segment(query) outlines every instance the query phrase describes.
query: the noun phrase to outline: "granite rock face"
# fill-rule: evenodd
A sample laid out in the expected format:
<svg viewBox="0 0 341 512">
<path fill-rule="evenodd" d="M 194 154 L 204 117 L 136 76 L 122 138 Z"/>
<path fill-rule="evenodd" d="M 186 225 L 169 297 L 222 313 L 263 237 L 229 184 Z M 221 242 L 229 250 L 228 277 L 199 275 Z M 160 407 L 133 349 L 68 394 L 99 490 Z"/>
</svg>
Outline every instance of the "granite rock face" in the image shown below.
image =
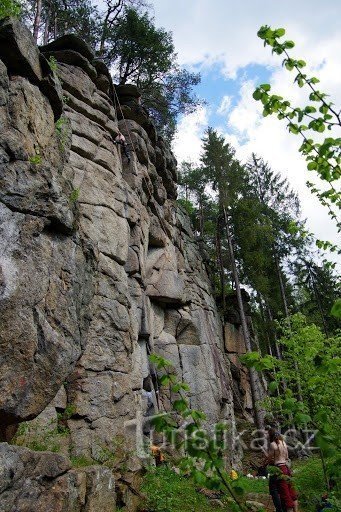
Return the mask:
<svg viewBox="0 0 341 512">
<path fill-rule="evenodd" d="M 148 354 L 154 351 L 172 360 L 178 373 L 191 387 L 190 399 L 193 406 L 206 412 L 210 425 L 223 419 L 230 423 L 231 436 L 235 428 L 230 364 L 224 347 L 222 328 L 206 270 L 186 215 L 176 204 L 176 160 L 163 140 L 157 135 L 153 122 L 139 103 L 139 92 L 132 86 L 114 92 L 108 71 L 94 59 L 88 47 L 73 37 L 66 37 L 38 50 L 24 27 L 7 21 L 0 28 L 0 39 L 9 35 L 13 58 L 0 63 L 0 114 L 1 128 L 0 159 L 0 308 L 2 321 L 0 327 L 0 419 L 2 440 L 9 440 L 20 422 L 33 419 L 27 423 L 30 435 L 49 446 L 53 432 L 58 438 L 59 454 L 36 453 L 20 447 L 0 445 L 8 469 L 0 478 L 7 510 L 30 510 L 24 503 L 27 496 L 21 478 L 34 482 L 30 488 L 41 510 L 72 511 L 63 501 L 73 503 L 75 511 L 107 510 L 95 482 L 104 482 L 112 503 L 112 484 L 106 468 L 70 469 L 66 455 L 100 464 L 108 463 L 119 480 L 124 462 L 125 472 L 135 474 L 143 454 L 144 418 L 167 405 L 155 386 L 155 375 L 148 361 Z M 130 155 L 130 162 L 114 140 L 119 131 L 125 135 Z M 57 72 L 53 74 L 45 62 L 52 55 L 58 62 Z M 54 473 L 39 480 L 35 469 L 40 463 L 44 474 L 53 466 Z M 59 118 L 56 98 L 63 98 L 63 113 Z M 12 466 L 23 469 L 10 478 Z M 61 498 L 61 504 L 54 500 L 57 488 Z M 23 443 L 28 432 L 18 432 Z M 117 97 L 123 107 L 117 110 Z M 17 66 L 18 59 L 28 65 Z"/>
<path fill-rule="evenodd" d="M 1 443 L 0 448 L 0 510 L 4 512 L 29 512 L 33 511 L 38 512 L 95 512 L 99 510 L 103 512 L 114 512 L 116 499 L 113 475 L 109 468 L 102 466 L 92 466 L 76 470 L 71 469 L 70 460 L 64 456 L 49 452 L 35 452 L 22 447 L 8 445 L 7 443 Z"/>
</svg>

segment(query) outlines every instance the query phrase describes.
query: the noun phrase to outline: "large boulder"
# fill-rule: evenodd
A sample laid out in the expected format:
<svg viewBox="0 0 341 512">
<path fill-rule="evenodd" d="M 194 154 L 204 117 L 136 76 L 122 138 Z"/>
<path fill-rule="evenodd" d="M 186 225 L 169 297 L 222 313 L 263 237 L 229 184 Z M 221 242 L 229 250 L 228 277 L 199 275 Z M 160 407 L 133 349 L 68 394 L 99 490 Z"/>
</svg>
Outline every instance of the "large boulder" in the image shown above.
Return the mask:
<svg viewBox="0 0 341 512">
<path fill-rule="evenodd" d="M 99 466 L 90 466 L 73 470 L 69 459 L 61 455 L 50 452 L 35 452 L 22 447 L 14 446 L 3 443 L 0 447 L 0 512 L 29 512 L 33 511 L 38 512 L 95 512 L 99 510 L 103 512 L 114 512 L 116 499 L 114 480 L 111 472 L 108 468 Z"/>
</svg>

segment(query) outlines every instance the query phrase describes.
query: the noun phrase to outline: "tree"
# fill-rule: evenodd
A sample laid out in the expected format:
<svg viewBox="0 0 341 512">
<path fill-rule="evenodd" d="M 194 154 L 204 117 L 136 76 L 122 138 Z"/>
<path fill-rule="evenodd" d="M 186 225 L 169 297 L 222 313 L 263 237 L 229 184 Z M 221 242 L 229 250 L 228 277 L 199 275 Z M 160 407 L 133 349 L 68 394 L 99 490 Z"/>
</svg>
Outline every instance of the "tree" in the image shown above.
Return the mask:
<svg viewBox="0 0 341 512">
<path fill-rule="evenodd" d="M 327 261 L 317 264 L 309 254 L 299 256 L 292 264 L 293 270 L 295 277 L 295 283 L 297 287 L 297 309 L 303 313 L 310 320 L 322 328 L 326 336 L 328 336 L 337 330 L 340 324 L 331 314 L 332 307 L 340 294 L 340 283 L 337 275 L 335 275 L 331 266 Z"/>
<path fill-rule="evenodd" d="M 149 5 L 146 0 L 105 0 L 105 7 L 98 7 L 89 0 L 27 0 L 23 14 L 23 19 L 32 30 L 35 40 L 46 44 L 53 39 L 68 33 L 74 33 L 88 43 L 96 52 L 98 57 L 104 61 L 113 73 L 113 79 L 123 85 L 129 81 L 137 86 L 142 94 L 142 104 L 150 113 L 160 134 L 170 141 L 174 135 L 178 115 L 191 113 L 203 102 L 196 97 L 192 89 L 200 82 L 200 74 L 191 72 L 178 66 L 171 32 L 156 27 L 153 19 L 148 12 Z M 17 5 L 7 0 L 12 5 Z"/>
<path fill-rule="evenodd" d="M 127 8 L 114 33 L 115 37 L 115 43 L 106 59 L 109 64 L 114 61 L 117 65 L 118 71 L 119 83 L 124 84 L 128 80 L 133 81 L 139 87 L 145 84 L 154 82 L 171 68 L 172 62 L 174 58 L 174 47 L 171 34 L 161 28 L 157 29 L 147 13 L 140 15 L 135 9 Z"/>
<path fill-rule="evenodd" d="M 150 5 L 144 0 L 105 0 L 105 8 L 101 12 L 99 44 L 97 51 L 98 57 L 108 59 L 116 41 L 112 38 L 116 28 L 119 24 L 126 8 L 131 8 L 139 12 L 143 10 L 148 11 Z"/>
<path fill-rule="evenodd" d="M 244 266 L 251 285 L 263 296 L 275 317 L 282 311 L 287 317 L 289 313 L 289 306 L 292 301 L 290 294 L 290 286 L 282 267 L 283 260 L 294 254 L 306 241 L 298 235 L 298 226 L 302 228 L 302 223 L 299 218 L 300 212 L 300 205 L 297 195 L 291 190 L 287 180 L 282 178 L 279 173 L 275 173 L 264 160 L 253 154 L 247 166 L 247 183 L 240 206 L 242 210 L 237 217 L 238 227 L 236 231 L 243 256 Z M 258 264 L 254 267 L 253 262 L 254 258 Z"/>
<path fill-rule="evenodd" d="M 341 126 L 341 112 L 328 98 L 327 94 L 318 90 L 315 85 L 320 81 L 315 77 L 310 77 L 302 71 L 306 66 L 305 60 L 291 58 L 288 51 L 296 45 L 293 41 L 279 41 L 285 34 L 285 30 L 281 28 L 273 30 L 266 25 L 261 27 L 257 34 L 264 42 L 264 46 L 269 45 L 277 55 L 284 55 L 283 65 L 290 71 L 294 70 L 297 74 L 293 82 L 301 88 L 306 88 L 309 92 L 309 103 L 303 108 L 295 107 L 281 96 L 270 94 L 271 87 L 268 83 L 258 86 L 253 95 L 254 99 L 263 103 L 263 116 L 274 114 L 281 120 L 285 118 L 290 133 L 301 135 L 303 142 L 299 150 L 306 158 L 308 170 L 316 172 L 321 181 L 327 183 L 329 188 L 323 191 L 310 182 L 306 182 L 311 191 L 316 194 L 322 204 L 328 208 L 330 216 L 334 219 L 339 229 L 341 228 L 336 211 L 340 208 L 341 202 L 340 192 L 335 189 L 334 184 L 341 176 L 340 168 L 341 158 L 341 137 L 331 135 Z M 330 135 L 321 141 L 317 134 L 323 133 L 327 129 L 331 131 Z"/>
<path fill-rule="evenodd" d="M 169 139 L 173 136 L 178 114 L 187 114 L 195 110 L 200 103 L 193 93 L 193 87 L 199 83 L 200 75 L 181 68 L 176 64 L 176 55 L 171 33 L 161 28 L 156 28 L 153 19 L 146 13 L 141 13 L 137 10 L 126 6 L 118 22 L 107 28 L 106 42 L 107 48 L 103 58 L 107 65 L 112 67 L 119 83 L 123 84 L 129 81 L 135 84 L 142 92 L 142 103 L 150 112 L 154 118 L 159 131 Z"/>
<path fill-rule="evenodd" d="M 204 170 L 208 178 L 208 182 L 218 194 L 219 213 L 222 220 L 222 225 L 225 229 L 232 274 L 236 292 L 241 323 L 247 353 L 252 351 L 250 333 L 246 318 L 242 296 L 239 275 L 235 257 L 233 234 L 231 227 L 231 219 L 228 211 L 233 207 L 238 197 L 238 179 L 243 171 L 238 161 L 234 159 L 235 151 L 213 128 L 208 128 L 203 139 L 203 152 L 201 158 Z M 258 428 L 263 428 L 264 424 L 262 413 L 259 409 L 259 401 L 258 390 L 255 371 L 251 368 L 249 373 L 250 377 L 250 384 L 256 422 Z"/>
<path fill-rule="evenodd" d="M 41 40 L 45 45 L 51 40 L 68 33 L 74 33 L 87 42 L 90 46 L 94 48 L 98 39 L 98 13 L 97 8 L 92 5 L 91 0 L 28 0 L 23 11 L 23 19 L 32 30 L 33 35 L 36 41 Z"/>
<path fill-rule="evenodd" d="M 278 325 L 280 337 L 279 342 L 283 348 L 286 358 L 281 361 L 267 357 L 263 358 L 257 353 L 247 354 L 242 357 L 243 363 L 254 367 L 261 371 L 277 368 L 276 377 L 269 386 L 270 397 L 267 401 L 267 408 L 275 417 L 282 415 L 281 421 L 290 427 L 294 421 L 296 425 L 311 425 L 317 427 L 320 431 L 317 439 L 322 449 L 324 445 L 333 449 L 340 448 L 340 416 L 341 396 L 340 387 L 334 384 L 340 380 L 340 360 L 341 354 L 340 333 L 328 338 L 315 324 L 309 323 L 304 315 L 298 313 L 287 319 L 283 319 Z M 281 378 L 286 380 L 288 387 L 286 392 L 279 396 L 274 395 Z M 299 386 L 302 394 L 302 400 L 298 400 L 298 390 Z"/>
<path fill-rule="evenodd" d="M 205 175 L 202 168 L 189 162 L 182 162 L 180 173 L 181 185 L 185 187 L 185 191 L 186 199 L 189 200 L 190 196 L 194 196 L 194 201 L 198 208 L 199 214 L 198 220 L 199 220 L 198 226 L 198 230 L 201 236 L 204 236 L 205 213 L 204 211 L 208 201 L 208 197 L 205 193 L 206 183 Z"/>
<path fill-rule="evenodd" d="M 1 4 L 0 5 L 0 19 L 4 18 L 8 16 L 19 17 L 21 13 L 21 8 L 20 3 L 15 0 L 2 0 Z"/>
</svg>

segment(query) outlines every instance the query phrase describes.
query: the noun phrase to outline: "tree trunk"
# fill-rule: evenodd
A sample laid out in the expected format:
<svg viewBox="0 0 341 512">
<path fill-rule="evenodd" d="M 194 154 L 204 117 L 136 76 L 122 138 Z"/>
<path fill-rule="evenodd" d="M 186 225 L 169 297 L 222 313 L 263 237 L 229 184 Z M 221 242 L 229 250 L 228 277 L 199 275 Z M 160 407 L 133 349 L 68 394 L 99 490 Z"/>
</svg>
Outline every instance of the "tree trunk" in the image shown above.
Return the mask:
<svg viewBox="0 0 341 512">
<path fill-rule="evenodd" d="M 315 282 L 314 278 L 311 274 L 310 270 L 308 269 L 309 274 L 312 285 L 313 290 L 315 297 L 316 303 L 317 303 L 322 322 L 324 331 L 327 337 L 329 336 L 328 331 L 328 330 L 321 304 L 319 295 Z"/>
<path fill-rule="evenodd" d="M 49 28 L 49 17 L 48 15 L 45 21 L 44 33 L 43 38 L 43 43 L 45 46 L 48 42 Z"/>
<path fill-rule="evenodd" d="M 33 37 L 35 42 L 37 43 L 38 40 L 39 30 L 41 19 L 42 4 L 42 0 L 37 0 L 36 5 L 36 9 L 34 22 L 33 29 Z"/>
<path fill-rule="evenodd" d="M 283 358 L 277 339 L 276 335 L 272 327 L 273 321 L 273 316 L 271 310 L 271 309 L 268 303 L 266 303 L 266 309 L 270 323 L 271 323 L 271 331 L 273 334 L 273 342 L 275 349 L 275 354 L 277 358 L 277 359 L 282 360 Z"/>
<path fill-rule="evenodd" d="M 287 319 L 289 316 L 289 311 L 286 296 L 281 269 L 279 263 L 278 257 L 276 252 L 274 248 L 274 256 L 276 267 L 278 279 L 280 287 L 281 296 L 284 308 L 285 316 Z"/>
<path fill-rule="evenodd" d="M 291 328 L 290 316 L 287 302 L 281 269 L 279 263 L 278 257 L 274 249 L 274 255 L 276 266 L 280 287 L 283 304 L 284 308 L 285 316 L 289 324 L 290 332 Z M 300 380 L 298 365 L 296 360 L 294 360 L 294 365 L 297 378 L 297 393 L 299 401 L 303 402 L 302 390 Z"/>
<path fill-rule="evenodd" d="M 259 293 L 257 291 L 257 301 L 259 305 L 262 321 L 265 327 L 266 321 L 265 314 L 263 305 L 261 297 Z M 273 352 L 272 350 L 271 343 L 268 331 L 267 329 L 264 334 L 265 334 L 267 349 L 269 355 L 273 356 Z"/>
<path fill-rule="evenodd" d="M 202 199 L 200 195 L 199 202 L 199 209 L 200 213 L 199 218 L 199 226 L 200 236 L 202 237 L 204 233 L 204 225 L 203 210 Z"/>
<path fill-rule="evenodd" d="M 220 224 L 218 220 L 217 224 L 216 241 L 217 252 L 218 258 L 218 263 L 220 276 L 221 290 L 221 300 L 222 304 L 223 316 L 225 313 L 225 309 L 226 305 L 225 300 L 225 282 L 224 269 L 222 257 L 222 251 L 220 233 Z"/>
<path fill-rule="evenodd" d="M 229 250 L 232 270 L 233 277 L 235 284 L 238 304 L 243 334 L 245 342 L 246 350 L 248 353 L 252 352 L 251 340 L 244 309 L 238 273 L 235 260 L 231 234 L 228 218 L 225 206 L 223 206 L 223 211 L 226 231 Z M 258 429 L 264 429 L 264 418 L 261 410 L 259 410 L 258 405 L 260 399 L 257 386 L 256 372 L 254 368 L 249 368 L 250 384 L 251 392 L 256 424 Z"/>
</svg>

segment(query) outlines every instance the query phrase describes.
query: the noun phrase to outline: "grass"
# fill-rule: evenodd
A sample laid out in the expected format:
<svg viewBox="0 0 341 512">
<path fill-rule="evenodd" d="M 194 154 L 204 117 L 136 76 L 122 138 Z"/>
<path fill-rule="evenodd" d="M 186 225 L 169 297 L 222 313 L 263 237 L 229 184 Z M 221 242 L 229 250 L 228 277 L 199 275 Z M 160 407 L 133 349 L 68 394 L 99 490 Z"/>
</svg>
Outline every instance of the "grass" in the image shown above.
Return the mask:
<svg viewBox="0 0 341 512">
<path fill-rule="evenodd" d="M 315 456 L 303 461 L 296 461 L 293 466 L 294 476 L 294 483 L 299 495 L 300 510 L 307 512 L 315 511 L 317 505 L 320 501 L 322 496 L 326 491 L 326 487 L 321 460 L 318 456 Z M 335 491 L 335 496 L 340 500 L 340 481 Z M 334 506 L 333 511 L 341 510 L 338 506 Z M 333 462 L 331 459 L 329 463 Z"/>
<path fill-rule="evenodd" d="M 244 488 L 246 494 L 249 493 L 258 493 L 267 494 L 268 492 L 268 480 L 266 479 L 258 479 L 260 478 L 253 479 L 245 477 L 240 477 L 238 480 L 243 488 Z"/>
<path fill-rule="evenodd" d="M 84 456 L 79 456 L 77 457 L 70 457 L 71 463 L 72 463 L 72 467 L 76 468 L 85 467 L 95 464 L 95 462 L 91 459 Z"/>
<path fill-rule="evenodd" d="M 165 465 L 159 467 L 150 469 L 145 476 L 141 491 L 147 498 L 143 508 L 149 512 L 216 512 L 217 508 L 210 504 L 209 500 L 203 495 L 197 492 L 193 483 L 188 479 L 178 475 Z"/>
<path fill-rule="evenodd" d="M 150 512 L 191 512 L 217 512 L 217 505 L 205 496 L 197 491 L 198 489 L 191 479 L 178 475 L 167 466 L 151 467 L 147 473 L 142 484 L 141 491 L 146 497 L 143 510 Z M 245 490 L 246 493 L 268 493 L 268 485 L 267 480 L 259 479 L 250 479 L 245 477 L 241 477 L 237 480 Z M 222 496 L 220 499 L 225 505 L 224 510 L 229 511 L 227 497 Z"/>
<path fill-rule="evenodd" d="M 141 491 L 147 498 L 141 510 L 151 512 L 196 512 L 210 512 L 217 511 L 217 506 L 199 492 L 195 485 L 190 479 L 178 475 L 167 466 L 162 466 L 155 468 L 150 468 L 145 476 Z M 300 512 L 314 512 L 326 489 L 320 457 L 312 457 L 303 461 L 295 461 L 293 465 L 295 487 L 299 494 Z M 252 493 L 268 494 L 268 481 L 261 479 L 251 479 L 241 476 L 238 481 L 245 490 L 245 494 Z M 226 505 L 225 511 L 229 511 L 227 499 L 223 497 L 221 501 Z M 340 512 L 341 510 L 338 505 L 334 506 L 333 510 Z"/>
</svg>

